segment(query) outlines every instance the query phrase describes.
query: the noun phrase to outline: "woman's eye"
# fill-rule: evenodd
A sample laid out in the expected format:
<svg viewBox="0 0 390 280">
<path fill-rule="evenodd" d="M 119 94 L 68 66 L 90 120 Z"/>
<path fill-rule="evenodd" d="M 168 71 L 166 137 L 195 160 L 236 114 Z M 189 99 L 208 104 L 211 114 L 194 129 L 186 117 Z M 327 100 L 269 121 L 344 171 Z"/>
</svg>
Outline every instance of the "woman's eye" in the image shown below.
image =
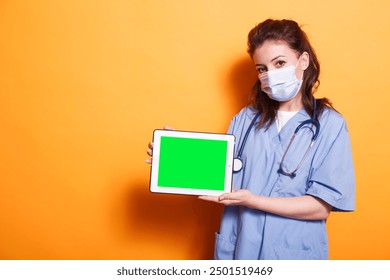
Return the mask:
<svg viewBox="0 0 390 280">
<path fill-rule="evenodd" d="M 263 73 L 267 71 L 268 70 L 264 67 L 258 67 L 257 69 L 258 73 Z"/>
<path fill-rule="evenodd" d="M 284 66 L 286 62 L 284 61 L 277 61 L 276 63 L 276 67 L 280 68 L 280 67 Z"/>
</svg>

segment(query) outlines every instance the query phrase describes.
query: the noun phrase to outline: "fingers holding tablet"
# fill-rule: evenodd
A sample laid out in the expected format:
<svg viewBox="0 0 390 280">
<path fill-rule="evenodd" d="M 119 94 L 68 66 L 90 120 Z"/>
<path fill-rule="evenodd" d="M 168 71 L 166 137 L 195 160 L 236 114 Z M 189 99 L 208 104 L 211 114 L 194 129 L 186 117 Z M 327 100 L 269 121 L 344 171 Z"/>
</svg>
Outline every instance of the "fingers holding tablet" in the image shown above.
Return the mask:
<svg viewBox="0 0 390 280">
<path fill-rule="evenodd" d="M 151 157 L 153 156 L 153 152 L 154 144 L 153 142 L 149 142 L 148 145 L 147 154 Z M 176 129 L 170 126 L 164 126 L 163 129 L 166 130 L 176 130 Z M 148 164 L 152 164 L 152 158 L 148 158 L 144 160 Z"/>
</svg>

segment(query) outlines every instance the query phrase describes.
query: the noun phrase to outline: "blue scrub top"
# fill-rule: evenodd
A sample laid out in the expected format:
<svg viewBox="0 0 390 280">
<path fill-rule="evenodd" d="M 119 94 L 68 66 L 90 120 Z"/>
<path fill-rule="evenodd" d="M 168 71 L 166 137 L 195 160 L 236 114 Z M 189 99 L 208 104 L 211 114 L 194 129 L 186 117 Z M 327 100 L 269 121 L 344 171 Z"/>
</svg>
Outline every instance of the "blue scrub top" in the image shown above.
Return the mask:
<svg viewBox="0 0 390 280">
<path fill-rule="evenodd" d="M 325 108 L 319 119 L 321 126 L 320 132 L 317 139 L 301 167 L 296 171 L 296 177 L 292 178 L 278 173 L 280 162 L 295 129 L 301 122 L 310 118 L 305 110 L 301 110 L 289 120 L 279 133 L 275 122 L 268 128 L 252 129 L 249 135 L 241 158 L 244 164 L 243 169 L 233 175 L 233 183 L 234 189 L 249 189 L 253 194 L 274 197 L 286 197 L 310 195 L 320 198 L 332 206 L 332 211 L 353 211 L 355 206 L 355 180 L 349 135 L 344 118 L 333 110 Z M 325 220 L 300 220 L 288 218 L 241 206 L 225 206 L 219 231 L 216 235 L 215 252 L 215 259 L 328 259 L 328 244 Z M 284 160 L 284 170 L 290 172 L 298 165 L 307 149 L 313 133 L 308 125 L 298 133 Z M 256 113 L 251 107 L 246 107 L 232 119 L 228 132 L 236 136 L 236 153 L 250 124 Z"/>
</svg>

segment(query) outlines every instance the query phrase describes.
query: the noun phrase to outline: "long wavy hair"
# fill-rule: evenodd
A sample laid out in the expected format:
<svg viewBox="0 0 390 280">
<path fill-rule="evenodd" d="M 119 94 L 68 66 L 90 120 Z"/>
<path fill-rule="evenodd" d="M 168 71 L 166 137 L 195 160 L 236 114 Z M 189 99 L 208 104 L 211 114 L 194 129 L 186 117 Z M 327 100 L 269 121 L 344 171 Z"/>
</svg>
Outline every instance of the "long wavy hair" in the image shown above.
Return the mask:
<svg viewBox="0 0 390 280">
<path fill-rule="evenodd" d="M 284 42 L 300 56 L 302 53 L 307 52 L 310 60 L 309 65 L 304 74 L 302 86 L 302 101 L 305 111 L 311 116 L 313 113 L 314 104 L 313 103 L 313 95 L 316 91 L 320 83 L 319 79 L 320 71 L 320 65 L 315 52 L 310 43 L 306 34 L 296 22 L 292 20 L 276 20 L 268 19 L 253 28 L 248 35 L 248 47 L 247 52 L 253 60 L 253 55 L 256 49 L 262 45 L 266 40 Z M 271 99 L 268 95 L 261 90 L 261 82 L 257 80 L 250 93 L 250 101 L 253 106 L 262 115 L 258 127 L 265 127 L 268 129 L 275 120 L 279 106 L 279 102 Z M 334 109 L 329 99 L 326 98 L 316 99 L 317 111 L 319 116 L 325 107 Z"/>
</svg>

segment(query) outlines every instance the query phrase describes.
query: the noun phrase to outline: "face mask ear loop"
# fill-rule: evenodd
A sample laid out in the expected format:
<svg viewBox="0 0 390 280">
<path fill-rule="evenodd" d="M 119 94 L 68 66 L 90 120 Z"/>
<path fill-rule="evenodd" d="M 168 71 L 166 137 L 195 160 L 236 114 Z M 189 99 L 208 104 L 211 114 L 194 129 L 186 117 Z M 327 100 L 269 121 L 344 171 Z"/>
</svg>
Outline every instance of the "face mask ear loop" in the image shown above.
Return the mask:
<svg viewBox="0 0 390 280">
<path fill-rule="evenodd" d="M 302 70 L 302 72 L 301 76 L 300 81 L 303 81 L 303 75 L 305 70 Z"/>
<path fill-rule="evenodd" d="M 299 63 L 302 56 L 302 54 L 298 59 L 297 63 L 296 63 L 295 68 L 296 70 L 298 63 Z M 302 69 L 302 73 L 301 76 L 300 81 L 303 81 L 303 75 L 305 70 Z"/>
</svg>

